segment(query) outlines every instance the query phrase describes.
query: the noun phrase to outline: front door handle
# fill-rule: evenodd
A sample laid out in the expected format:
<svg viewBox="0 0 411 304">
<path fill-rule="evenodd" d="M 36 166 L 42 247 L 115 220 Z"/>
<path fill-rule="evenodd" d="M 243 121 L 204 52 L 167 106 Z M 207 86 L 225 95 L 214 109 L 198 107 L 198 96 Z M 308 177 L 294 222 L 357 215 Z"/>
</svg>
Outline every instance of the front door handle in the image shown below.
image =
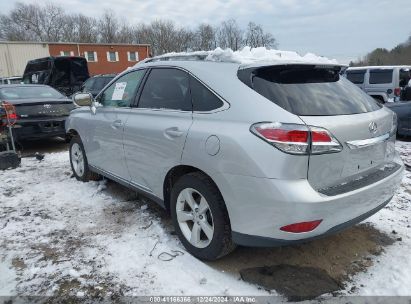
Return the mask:
<svg viewBox="0 0 411 304">
<path fill-rule="evenodd" d="M 112 127 L 115 129 L 123 127 L 123 122 L 120 120 L 116 120 L 112 123 Z"/>
<path fill-rule="evenodd" d="M 171 137 L 179 137 L 183 135 L 184 133 L 184 132 L 180 130 L 176 127 L 172 127 L 170 128 L 169 128 L 165 130 L 165 134 Z"/>
</svg>

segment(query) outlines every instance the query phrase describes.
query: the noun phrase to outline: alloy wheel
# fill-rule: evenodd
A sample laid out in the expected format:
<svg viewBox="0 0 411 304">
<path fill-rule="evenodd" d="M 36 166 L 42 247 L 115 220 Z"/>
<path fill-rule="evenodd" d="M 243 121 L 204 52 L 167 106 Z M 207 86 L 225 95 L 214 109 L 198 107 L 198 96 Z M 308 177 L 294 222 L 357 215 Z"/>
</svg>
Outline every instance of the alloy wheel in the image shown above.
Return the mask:
<svg viewBox="0 0 411 304">
<path fill-rule="evenodd" d="M 190 244 L 198 248 L 205 248 L 211 243 L 214 233 L 214 224 L 212 215 L 209 204 L 202 194 L 196 190 L 191 188 L 184 188 L 177 197 L 176 212 L 177 220 L 182 233 L 186 239 L 190 242 Z"/>
<path fill-rule="evenodd" d="M 80 177 L 82 177 L 84 175 L 85 167 L 84 162 L 84 158 L 82 150 L 79 144 L 78 143 L 74 143 L 71 148 L 71 160 L 73 168 L 76 174 Z"/>
</svg>

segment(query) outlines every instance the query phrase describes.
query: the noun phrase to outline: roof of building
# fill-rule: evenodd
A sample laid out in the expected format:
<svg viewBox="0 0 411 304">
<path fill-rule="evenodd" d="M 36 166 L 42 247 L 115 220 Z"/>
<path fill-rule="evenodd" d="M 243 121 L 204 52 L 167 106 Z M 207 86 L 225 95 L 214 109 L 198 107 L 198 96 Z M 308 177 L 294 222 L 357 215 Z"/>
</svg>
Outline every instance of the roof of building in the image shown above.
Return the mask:
<svg viewBox="0 0 411 304">
<path fill-rule="evenodd" d="M 0 41 L 0 44 L 41 44 L 39 45 L 48 44 L 71 45 L 100 45 L 119 46 L 150 46 L 150 44 L 137 44 L 117 43 L 95 43 L 75 42 L 47 42 L 27 41 Z"/>
</svg>

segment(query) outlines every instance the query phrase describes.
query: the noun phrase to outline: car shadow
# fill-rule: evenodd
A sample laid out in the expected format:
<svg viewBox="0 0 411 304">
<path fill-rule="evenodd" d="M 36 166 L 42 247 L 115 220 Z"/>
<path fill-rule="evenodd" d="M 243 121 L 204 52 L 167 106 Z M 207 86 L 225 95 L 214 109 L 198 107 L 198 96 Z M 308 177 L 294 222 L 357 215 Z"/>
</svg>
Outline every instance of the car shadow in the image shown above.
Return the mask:
<svg viewBox="0 0 411 304">
<path fill-rule="evenodd" d="M 63 138 L 58 137 L 48 138 L 44 139 L 34 140 L 16 141 L 16 148 L 20 153 L 22 157 L 28 157 L 32 156 L 36 153 L 42 154 L 59 152 L 68 151 L 69 145 Z"/>
</svg>

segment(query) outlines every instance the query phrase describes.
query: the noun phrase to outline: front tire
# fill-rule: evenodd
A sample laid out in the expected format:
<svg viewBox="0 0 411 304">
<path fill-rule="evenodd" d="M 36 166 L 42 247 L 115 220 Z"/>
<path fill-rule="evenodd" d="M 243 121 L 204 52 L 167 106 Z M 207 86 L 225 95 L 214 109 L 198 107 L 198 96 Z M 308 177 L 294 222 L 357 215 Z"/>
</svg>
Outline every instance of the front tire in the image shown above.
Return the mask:
<svg viewBox="0 0 411 304">
<path fill-rule="evenodd" d="M 171 192 L 171 213 L 174 226 L 178 236 L 188 252 L 200 259 L 209 260 L 215 260 L 224 256 L 232 252 L 235 248 L 231 238 L 231 227 L 225 203 L 219 191 L 211 179 L 200 173 L 195 172 L 182 176 L 174 185 Z"/>
<path fill-rule="evenodd" d="M 75 136 L 71 138 L 69 152 L 70 158 L 70 162 L 74 177 L 80 181 L 87 182 L 91 180 L 99 180 L 99 175 L 93 172 L 89 169 L 88 163 L 84 148 L 81 140 L 79 136 Z"/>
</svg>

